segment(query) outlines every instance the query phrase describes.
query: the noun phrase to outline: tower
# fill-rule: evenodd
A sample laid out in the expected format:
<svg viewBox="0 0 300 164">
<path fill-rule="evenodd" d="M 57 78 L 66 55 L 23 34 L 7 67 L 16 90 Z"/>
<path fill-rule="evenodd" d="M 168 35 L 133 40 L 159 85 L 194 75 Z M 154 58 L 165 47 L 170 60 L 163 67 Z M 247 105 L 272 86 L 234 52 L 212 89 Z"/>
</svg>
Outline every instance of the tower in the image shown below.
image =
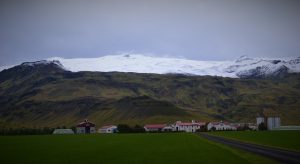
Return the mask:
<svg viewBox="0 0 300 164">
<path fill-rule="evenodd" d="M 262 124 L 260 123 L 264 123 L 265 127 L 269 130 L 273 130 L 271 129 L 277 128 L 281 126 L 281 120 L 279 114 L 273 110 L 268 109 L 264 109 L 262 113 L 263 114 L 261 114 L 256 117 L 256 121 L 257 125 Z"/>
</svg>

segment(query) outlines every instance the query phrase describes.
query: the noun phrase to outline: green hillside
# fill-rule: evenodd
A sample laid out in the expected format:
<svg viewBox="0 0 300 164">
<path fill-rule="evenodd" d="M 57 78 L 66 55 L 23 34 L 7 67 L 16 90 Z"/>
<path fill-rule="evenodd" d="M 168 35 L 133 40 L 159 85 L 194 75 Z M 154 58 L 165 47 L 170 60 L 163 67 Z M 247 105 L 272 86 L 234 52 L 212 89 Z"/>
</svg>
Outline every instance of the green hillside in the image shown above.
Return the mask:
<svg viewBox="0 0 300 164">
<path fill-rule="evenodd" d="M 282 118 L 282 124 L 300 124 L 300 74 L 290 74 L 283 78 L 263 79 L 237 79 L 207 76 L 193 76 L 170 74 L 165 75 L 109 72 L 111 73 L 95 72 L 79 72 L 75 73 L 62 70 L 54 65 L 41 65 L 36 67 L 26 66 L 19 66 L 0 72 L 0 126 L 5 127 L 41 127 L 72 126 L 86 118 L 96 123 L 97 126 L 120 123 L 137 124 L 167 122 L 173 122 L 177 120 L 187 120 L 194 119 L 203 121 L 214 120 L 223 120 L 243 122 L 254 122 L 256 114 L 266 108 L 270 108 L 280 113 Z"/>
</svg>

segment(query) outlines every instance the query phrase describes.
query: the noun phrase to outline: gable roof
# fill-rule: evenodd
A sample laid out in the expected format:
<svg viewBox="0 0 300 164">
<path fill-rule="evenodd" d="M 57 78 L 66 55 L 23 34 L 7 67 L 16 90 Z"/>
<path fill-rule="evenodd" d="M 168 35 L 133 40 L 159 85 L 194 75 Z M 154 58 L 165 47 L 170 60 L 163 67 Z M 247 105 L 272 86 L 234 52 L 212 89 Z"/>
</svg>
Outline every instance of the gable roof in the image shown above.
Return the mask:
<svg viewBox="0 0 300 164">
<path fill-rule="evenodd" d="M 95 124 L 94 124 L 90 122 L 86 119 L 87 120 L 83 120 L 85 121 L 80 123 L 76 126 L 79 127 L 95 127 Z"/>
</svg>

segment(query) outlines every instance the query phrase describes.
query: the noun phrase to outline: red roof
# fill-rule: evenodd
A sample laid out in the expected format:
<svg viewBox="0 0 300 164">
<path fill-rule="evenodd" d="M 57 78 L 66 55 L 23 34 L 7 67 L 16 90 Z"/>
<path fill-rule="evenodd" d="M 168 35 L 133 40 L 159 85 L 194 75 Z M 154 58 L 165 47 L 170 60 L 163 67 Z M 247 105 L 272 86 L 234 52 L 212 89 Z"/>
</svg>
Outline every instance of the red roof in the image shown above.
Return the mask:
<svg viewBox="0 0 300 164">
<path fill-rule="evenodd" d="M 165 125 L 167 124 L 154 124 L 150 125 L 145 125 L 144 128 L 151 129 L 161 129 L 167 126 Z"/>
<path fill-rule="evenodd" d="M 77 127 L 95 127 L 95 124 L 92 123 L 87 120 L 85 120 L 85 121 L 78 124 Z"/>
</svg>

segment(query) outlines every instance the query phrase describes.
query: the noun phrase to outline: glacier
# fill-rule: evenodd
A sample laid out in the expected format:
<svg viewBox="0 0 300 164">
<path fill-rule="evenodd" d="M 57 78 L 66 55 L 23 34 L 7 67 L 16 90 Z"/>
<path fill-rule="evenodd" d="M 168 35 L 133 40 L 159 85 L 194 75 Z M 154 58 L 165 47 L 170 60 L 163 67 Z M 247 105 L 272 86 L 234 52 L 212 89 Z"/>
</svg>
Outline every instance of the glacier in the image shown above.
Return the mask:
<svg viewBox="0 0 300 164">
<path fill-rule="evenodd" d="M 212 76 L 218 76 L 235 78 L 244 77 L 252 77 L 275 76 L 284 73 L 296 73 L 300 72 L 300 57 L 296 58 L 269 59 L 267 58 L 251 58 L 246 56 L 242 56 L 236 60 L 230 61 L 206 61 L 192 60 L 181 58 L 161 57 L 139 54 L 122 54 L 118 55 L 111 55 L 95 58 L 77 58 L 67 59 L 59 57 L 55 57 L 40 61 L 34 64 L 26 64 L 29 66 L 33 66 L 36 64 L 46 64 L 50 62 L 53 62 L 65 69 L 73 72 L 86 71 L 111 72 L 128 72 L 143 73 L 166 74 L 175 74 L 198 75 L 203 76 L 207 75 Z M 0 67 L 0 71 L 12 67 L 11 65 L 6 67 Z"/>
</svg>

